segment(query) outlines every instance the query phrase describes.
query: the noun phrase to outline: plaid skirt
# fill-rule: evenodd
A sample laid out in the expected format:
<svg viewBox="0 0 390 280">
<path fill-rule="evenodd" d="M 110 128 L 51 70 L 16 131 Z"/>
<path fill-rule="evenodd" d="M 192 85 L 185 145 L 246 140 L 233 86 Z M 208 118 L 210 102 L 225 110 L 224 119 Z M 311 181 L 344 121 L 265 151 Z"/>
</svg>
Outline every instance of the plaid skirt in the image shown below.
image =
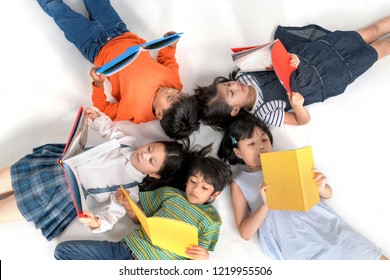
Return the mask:
<svg viewBox="0 0 390 280">
<path fill-rule="evenodd" d="M 11 166 L 11 178 L 17 204 L 20 211 L 27 221 L 33 222 L 38 230 L 40 229 L 44 237 L 49 241 L 61 234 L 76 217 L 76 212 L 73 204 L 64 173 L 61 166 L 57 162 L 63 152 L 65 144 L 47 144 L 33 149 L 33 153 L 26 156 Z"/>
</svg>

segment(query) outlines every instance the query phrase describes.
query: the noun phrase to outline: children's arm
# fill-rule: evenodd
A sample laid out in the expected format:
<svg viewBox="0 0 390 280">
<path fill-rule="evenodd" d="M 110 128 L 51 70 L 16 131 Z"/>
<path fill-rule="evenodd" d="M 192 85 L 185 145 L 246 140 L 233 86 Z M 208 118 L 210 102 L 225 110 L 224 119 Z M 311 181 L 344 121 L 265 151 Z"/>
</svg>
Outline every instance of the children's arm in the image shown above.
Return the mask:
<svg viewBox="0 0 390 280">
<path fill-rule="evenodd" d="M 99 88 L 102 88 L 104 86 L 105 76 L 106 75 L 96 73 L 97 67 L 92 67 L 90 70 L 90 75 L 93 80 L 93 85 Z"/>
<path fill-rule="evenodd" d="M 259 190 L 263 200 L 263 203 L 252 213 L 250 213 L 249 207 L 245 197 L 240 188 L 234 181 L 231 184 L 231 190 L 233 207 L 236 225 L 239 231 L 242 238 L 248 241 L 255 234 L 261 225 L 265 218 L 268 212 L 268 207 L 265 195 L 266 185 L 260 185 Z"/>
<path fill-rule="evenodd" d="M 120 219 L 126 214 L 126 210 L 123 205 L 122 205 L 116 201 L 115 196 L 113 193 L 110 198 L 110 203 L 102 208 L 99 214 L 95 215 L 99 222 L 99 224 L 94 227 L 89 227 L 91 228 L 91 232 L 95 233 L 99 233 L 107 231 L 112 229 L 113 227 L 118 221 Z"/>
<path fill-rule="evenodd" d="M 191 246 L 191 247 L 186 249 L 185 253 L 190 257 L 195 260 L 208 260 L 209 258 L 209 254 L 207 250 L 203 247 L 199 246 Z"/>
<path fill-rule="evenodd" d="M 178 73 L 179 67 L 179 66 L 176 61 L 175 56 L 176 47 L 177 41 L 176 42 L 172 44 L 167 47 L 161 49 L 158 53 L 157 58 L 157 62 L 174 70 Z M 172 31 L 165 33 L 164 36 L 165 37 L 172 34 L 176 34 L 176 32 Z"/>
<path fill-rule="evenodd" d="M 93 80 L 92 85 L 92 99 L 93 105 L 113 120 L 116 116 L 119 104 L 120 103 L 113 103 L 107 102 L 107 97 L 104 91 L 104 86 L 105 76 L 102 74 L 97 74 L 96 71 L 97 67 L 92 67 L 90 71 L 90 75 Z"/>
<path fill-rule="evenodd" d="M 287 92 L 290 104 L 294 112 L 287 112 L 285 113 L 284 122 L 286 124 L 296 125 L 300 125 L 307 124 L 310 120 L 310 115 L 303 105 L 304 101 L 304 100 L 303 96 L 299 93 L 298 92 L 294 92 L 291 94 Z"/>
<path fill-rule="evenodd" d="M 119 143 L 130 147 L 134 146 L 136 139 L 135 137 L 127 135 L 117 126 L 115 126 L 110 118 L 103 113 L 94 108 L 86 108 L 86 111 L 91 121 L 90 120 L 89 126 L 93 129 L 99 132 L 101 136 L 107 139 L 117 139 Z"/>
<path fill-rule="evenodd" d="M 332 197 L 333 191 L 332 193 L 332 188 L 327 183 L 327 177 L 317 169 L 313 169 L 314 176 L 314 180 L 316 181 L 318 185 L 318 189 L 320 197 L 324 199 L 328 199 Z"/>
</svg>

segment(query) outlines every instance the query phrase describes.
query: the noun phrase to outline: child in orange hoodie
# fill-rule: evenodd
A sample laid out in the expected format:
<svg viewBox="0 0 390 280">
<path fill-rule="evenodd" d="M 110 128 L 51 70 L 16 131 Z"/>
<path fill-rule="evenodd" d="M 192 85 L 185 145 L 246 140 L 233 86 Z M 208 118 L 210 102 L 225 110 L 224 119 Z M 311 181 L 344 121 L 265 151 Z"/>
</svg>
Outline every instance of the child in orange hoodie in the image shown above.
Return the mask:
<svg viewBox="0 0 390 280">
<path fill-rule="evenodd" d="M 107 78 L 110 82 L 112 89 L 111 94 L 118 102 L 108 102 L 103 85 L 105 77 L 96 73 L 96 66 L 91 69 L 91 76 L 94 80 L 92 84 L 93 91 L 92 96 L 93 105 L 110 117 L 113 121 L 128 120 L 134 123 L 142 123 L 158 119 L 166 135 L 173 139 L 180 139 L 188 137 L 192 132 L 199 129 L 198 108 L 194 96 L 181 93 L 182 87 L 178 71 L 179 67 L 175 58 L 176 42 L 160 50 L 155 61 L 148 52 L 143 52 L 129 65 L 120 71 Z M 61 0 L 36 0 L 45 12 L 51 16 L 59 27 L 63 31 L 66 38 L 76 46 L 85 58 L 99 67 L 121 54 L 131 46 L 142 44 L 146 41 L 128 30 L 125 24 L 111 5 L 109 0 L 83 0 L 89 15 L 89 19 L 73 10 Z M 170 35 L 176 32 L 167 32 L 164 36 Z"/>
</svg>

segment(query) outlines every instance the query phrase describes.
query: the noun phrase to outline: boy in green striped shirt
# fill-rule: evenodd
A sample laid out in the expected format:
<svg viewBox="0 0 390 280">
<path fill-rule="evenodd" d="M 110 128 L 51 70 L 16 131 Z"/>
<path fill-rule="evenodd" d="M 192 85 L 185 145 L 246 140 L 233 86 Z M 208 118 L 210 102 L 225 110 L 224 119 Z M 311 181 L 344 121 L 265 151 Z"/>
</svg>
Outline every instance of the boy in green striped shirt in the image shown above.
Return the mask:
<svg viewBox="0 0 390 280">
<path fill-rule="evenodd" d="M 218 240 L 221 221 L 217 211 L 210 203 L 220 194 L 223 189 L 231 180 L 231 171 L 229 165 L 213 157 L 200 156 L 194 162 L 189 172 L 185 192 L 171 187 L 164 187 L 153 191 L 140 193 L 140 202 L 147 216 L 163 217 L 183 221 L 197 227 L 198 233 L 198 246 L 193 246 L 187 249 L 185 253 L 192 259 L 205 260 L 209 258 L 209 252 L 214 250 Z M 173 260 L 186 258 L 169 251 L 153 245 L 142 227 L 131 232 L 118 242 L 84 240 L 63 242 L 57 245 L 55 252 L 55 259 L 100 260 L 130 260 L 134 259 L 147 260 Z M 136 217 L 128 205 L 124 204 L 131 219 L 137 223 Z"/>
</svg>

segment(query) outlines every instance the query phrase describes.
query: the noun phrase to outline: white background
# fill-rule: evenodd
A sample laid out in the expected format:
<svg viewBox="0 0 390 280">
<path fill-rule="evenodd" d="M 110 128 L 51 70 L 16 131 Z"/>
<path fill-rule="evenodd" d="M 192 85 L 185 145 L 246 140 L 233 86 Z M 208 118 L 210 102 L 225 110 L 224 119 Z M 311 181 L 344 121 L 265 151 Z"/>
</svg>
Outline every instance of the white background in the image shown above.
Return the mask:
<svg viewBox="0 0 390 280">
<path fill-rule="evenodd" d="M 388 109 L 390 98 L 390 57 L 379 61 L 348 88 L 343 95 L 307 107 L 312 117 L 310 124 L 300 127 L 286 126 L 280 129 L 273 129 L 276 150 L 297 148 L 306 145 L 312 145 L 317 168 L 326 174 L 334 191 L 334 196 L 328 203 L 353 227 L 381 248 L 386 256 L 390 256 L 389 150 Z M 315 23 L 331 30 L 353 30 L 363 27 L 388 14 L 390 10 L 390 1 L 384 0 L 338 1 L 334 0 L 320 1 L 298 0 L 294 1 L 272 0 L 212 0 L 183 1 L 175 0 L 111 0 L 112 4 L 127 25 L 129 29 L 149 41 L 160 37 L 167 31 L 185 32 L 178 44 L 176 57 L 180 65 L 180 72 L 185 92 L 191 93 L 196 85 L 207 85 L 218 75 L 227 75 L 233 68 L 229 48 L 265 43 L 271 40 L 277 24 L 298 26 Z M 65 37 L 49 16 L 44 13 L 35 1 L 15 0 L 5 2 L 0 10 L 1 47 L 0 90 L 1 103 L 0 118 L 0 168 L 8 166 L 31 151 L 32 148 L 47 143 L 62 143 L 66 141 L 78 107 L 91 105 L 91 80 L 88 73 L 91 65 Z M 133 227 L 126 217 L 113 231 L 99 235 L 89 233 L 76 220 L 59 239 L 48 243 L 32 224 L 22 221 L 0 225 L 0 257 L 7 269 L 7 263 L 17 265 L 7 272 L 13 275 L 48 276 L 54 268 L 59 269 L 58 264 L 48 270 L 45 264 L 53 259 L 54 246 L 60 241 L 74 239 L 101 239 L 118 240 Z M 235 228 L 229 190 L 227 188 L 215 202 L 223 221 L 219 243 L 210 258 L 215 261 L 224 260 L 231 264 L 261 263 L 265 258 L 258 248 L 258 240 L 245 241 L 240 238 Z M 139 145 L 163 137 L 163 133 L 157 122 L 137 126 L 122 122 L 124 129 L 140 137 Z M 218 147 L 219 135 L 206 126 L 193 136 L 196 143 L 207 144 L 213 141 Z M 379 269 L 369 269 L 367 262 L 351 262 L 349 273 L 356 274 L 363 268 L 384 276 Z M 67 0 L 68 5 L 86 15 L 82 2 L 77 0 Z M 33 271 L 22 269 L 16 264 L 28 264 Z M 99 266 L 95 266 L 94 278 L 98 278 Z M 317 265 L 315 270 L 330 270 Z M 92 136 L 92 144 L 98 140 Z"/>
</svg>

